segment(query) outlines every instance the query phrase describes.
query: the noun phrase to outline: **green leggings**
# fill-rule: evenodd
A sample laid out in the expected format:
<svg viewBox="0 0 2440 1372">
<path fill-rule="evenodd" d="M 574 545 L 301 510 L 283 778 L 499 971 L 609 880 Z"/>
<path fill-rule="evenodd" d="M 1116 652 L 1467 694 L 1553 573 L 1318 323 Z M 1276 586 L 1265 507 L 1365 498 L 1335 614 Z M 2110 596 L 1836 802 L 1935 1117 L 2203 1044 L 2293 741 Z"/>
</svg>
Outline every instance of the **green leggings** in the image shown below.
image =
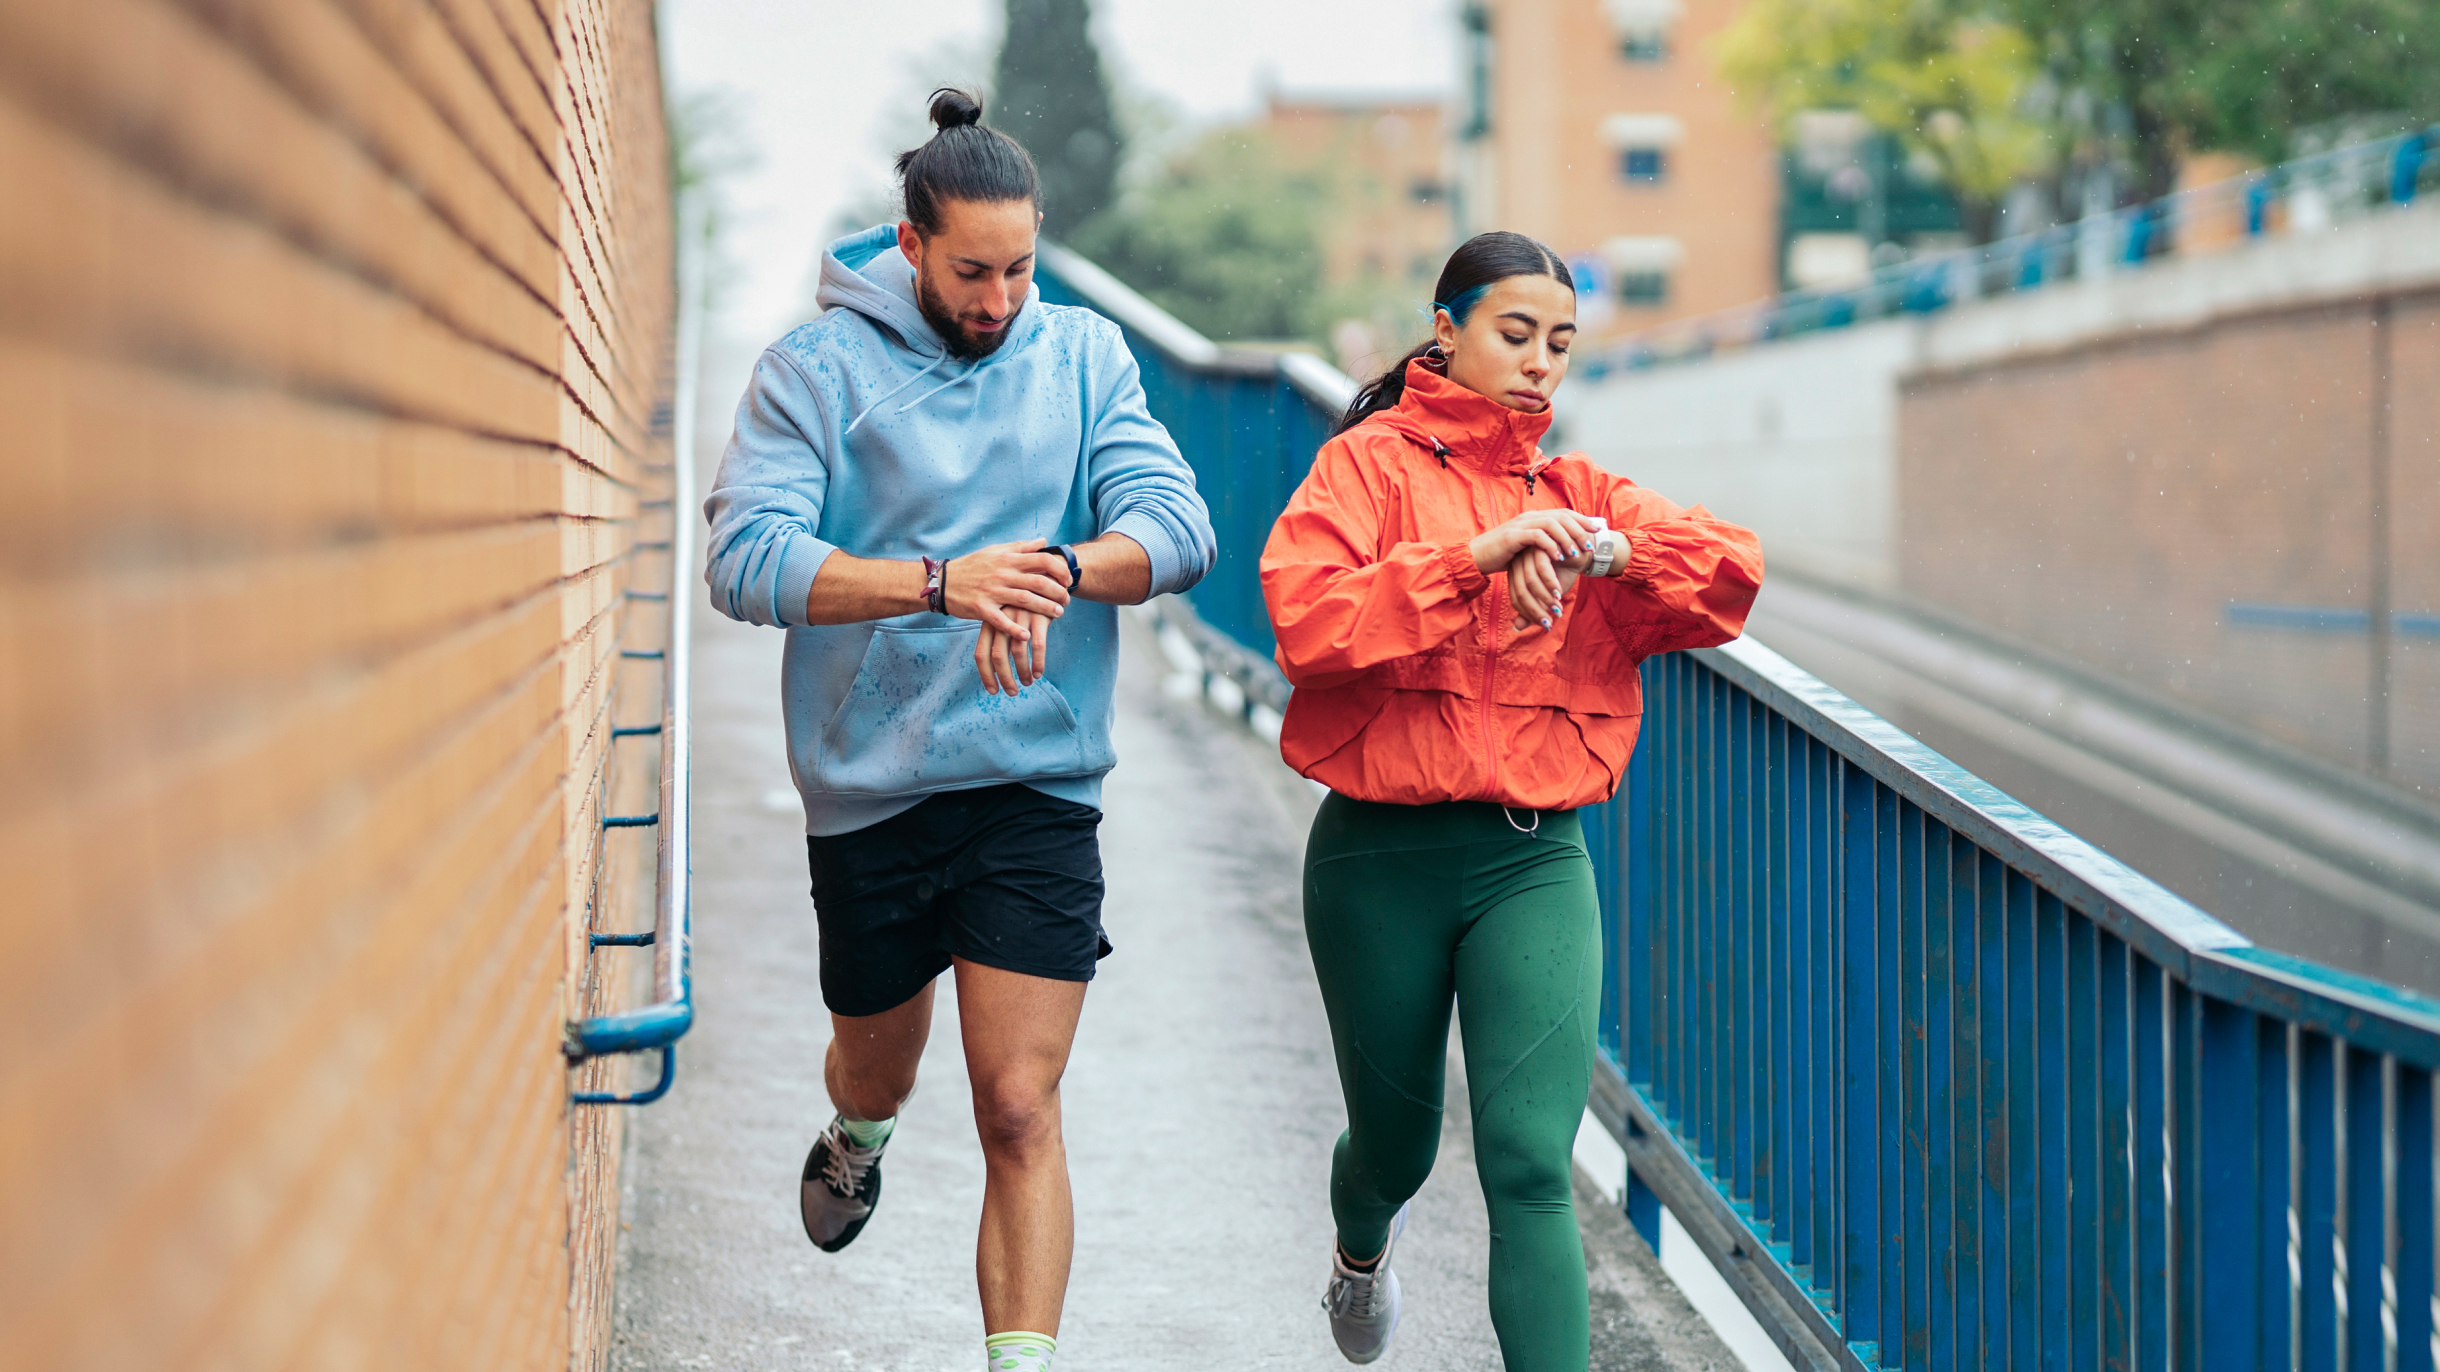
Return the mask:
<svg viewBox="0 0 2440 1372">
<path fill-rule="evenodd" d="M 1571 1150 L 1588 1095 L 1601 974 L 1601 949 L 1594 881 L 1574 812 L 1543 812 L 1536 833 L 1519 833 L 1498 805 L 1466 802 L 1411 806 L 1361 802 L 1334 794 L 1324 799 L 1307 844 L 1304 892 L 1306 929 L 1331 1027 L 1350 1124 L 1334 1152 L 1331 1198 L 1340 1243 L 1358 1258 L 1382 1251 L 1394 1212 L 1423 1185 L 1438 1152 L 1451 1001 L 1459 1012 L 1478 1174 L 1488 1204 L 1491 1233 L 1489 1308 L 1509 1372 L 1583 1372 L 1589 1360 L 1589 1317 L 1583 1249 L 1572 1205 Z M 1534 812 L 1516 811 L 1516 822 L 1536 826 Z"/>
</svg>

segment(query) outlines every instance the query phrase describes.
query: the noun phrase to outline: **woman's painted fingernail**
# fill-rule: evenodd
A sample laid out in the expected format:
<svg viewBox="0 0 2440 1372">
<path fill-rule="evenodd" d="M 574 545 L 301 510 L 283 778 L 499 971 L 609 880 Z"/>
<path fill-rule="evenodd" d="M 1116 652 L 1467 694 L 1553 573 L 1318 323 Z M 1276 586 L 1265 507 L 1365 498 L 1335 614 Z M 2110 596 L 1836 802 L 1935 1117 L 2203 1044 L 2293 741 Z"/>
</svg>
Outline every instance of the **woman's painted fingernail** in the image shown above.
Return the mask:
<svg viewBox="0 0 2440 1372">
<path fill-rule="evenodd" d="M 1548 629 L 1552 627 L 1552 619 L 1546 616 L 1540 622 L 1543 628 Z"/>
</svg>

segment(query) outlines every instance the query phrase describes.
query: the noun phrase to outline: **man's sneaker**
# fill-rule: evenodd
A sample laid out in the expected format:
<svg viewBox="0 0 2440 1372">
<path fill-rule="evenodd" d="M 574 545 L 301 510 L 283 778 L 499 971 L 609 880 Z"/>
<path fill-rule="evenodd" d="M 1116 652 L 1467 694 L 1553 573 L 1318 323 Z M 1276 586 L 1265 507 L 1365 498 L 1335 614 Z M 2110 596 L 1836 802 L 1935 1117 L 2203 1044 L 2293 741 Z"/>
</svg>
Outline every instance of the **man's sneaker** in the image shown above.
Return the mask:
<svg viewBox="0 0 2440 1372">
<path fill-rule="evenodd" d="M 879 1163 L 885 1144 L 866 1148 L 855 1143 L 835 1119 L 816 1140 L 805 1163 L 801 1186 L 802 1217 L 810 1240 L 824 1252 L 839 1252 L 857 1237 L 877 1205 L 881 1189 Z"/>
<path fill-rule="evenodd" d="M 1351 1363 L 1368 1364 L 1379 1358 L 1388 1345 L 1400 1316 L 1400 1287 L 1391 1266 L 1391 1252 L 1408 1216 L 1404 1205 L 1395 1216 L 1382 1254 L 1369 1273 L 1348 1268 L 1343 1253 L 1333 1244 L 1333 1273 L 1322 1303 L 1330 1317 L 1332 1333 L 1343 1356 Z"/>
</svg>

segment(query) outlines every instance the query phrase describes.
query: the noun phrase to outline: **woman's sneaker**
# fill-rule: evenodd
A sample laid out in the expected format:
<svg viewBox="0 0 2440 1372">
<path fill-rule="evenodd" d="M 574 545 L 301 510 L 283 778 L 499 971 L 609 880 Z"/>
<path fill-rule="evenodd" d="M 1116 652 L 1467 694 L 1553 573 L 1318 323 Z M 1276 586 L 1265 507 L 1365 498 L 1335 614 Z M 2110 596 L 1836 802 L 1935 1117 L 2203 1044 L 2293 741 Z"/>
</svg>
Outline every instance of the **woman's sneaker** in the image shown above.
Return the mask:
<svg viewBox="0 0 2440 1372">
<path fill-rule="evenodd" d="M 822 1252 L 838 1252 L 855 1239 L 876 1207 L 882 1186 L 878 1163 L 887 1142 L 869 1147 L 858 1146 L 835 1118 L 812 1146 L 803 1170 L 801 1188 L 802 1217 L 809 1237 Z"/>
<path fill-rule="evenodd" d="M 1344 1357 L 1353 1364 L 1368 1364 L 1379 1358 L 1389 1343 L 1400 1315 L 1400 1287 L 1390 1264 L 1392 1251 L 1407 1219 L 1407 1206 L 1401 1206 L 1391 1225 L 1389 1238 L 1380 1256 L 1369 1271 L 1359 1271 L 1348 1266 L 1343 1252 L 1333 1243 L 1333 1273 L 1322 1303 L 1330 1318 L 1333 1336 Z"/>
</svg>

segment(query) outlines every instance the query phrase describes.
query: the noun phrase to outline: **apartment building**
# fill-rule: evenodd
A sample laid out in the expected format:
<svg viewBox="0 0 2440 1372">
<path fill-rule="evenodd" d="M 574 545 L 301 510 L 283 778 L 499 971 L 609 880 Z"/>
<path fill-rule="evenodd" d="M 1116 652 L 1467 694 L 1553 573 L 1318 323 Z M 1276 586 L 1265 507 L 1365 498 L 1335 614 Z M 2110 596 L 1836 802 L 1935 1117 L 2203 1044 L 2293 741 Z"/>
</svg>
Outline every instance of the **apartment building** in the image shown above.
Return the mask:
<svg viewBox="0 0 2440 1372">
<path fill-rule="evenodd" d="M 1464 63 L 1452 145 L 1457 231 L 1463 234 L 1504 227 L 1540 237 L 1569 257 L 1584 296 L 1580 318 L 1591 337 L 1612 336 L 1762 298 L 1780 289 L 1782 159 L 1766 121 L 1745 109 L 1714 70 L 1714 39 L 1736 18 L 1743 0 L 1479 0 L 1461 10 Z"/>
</svg>

